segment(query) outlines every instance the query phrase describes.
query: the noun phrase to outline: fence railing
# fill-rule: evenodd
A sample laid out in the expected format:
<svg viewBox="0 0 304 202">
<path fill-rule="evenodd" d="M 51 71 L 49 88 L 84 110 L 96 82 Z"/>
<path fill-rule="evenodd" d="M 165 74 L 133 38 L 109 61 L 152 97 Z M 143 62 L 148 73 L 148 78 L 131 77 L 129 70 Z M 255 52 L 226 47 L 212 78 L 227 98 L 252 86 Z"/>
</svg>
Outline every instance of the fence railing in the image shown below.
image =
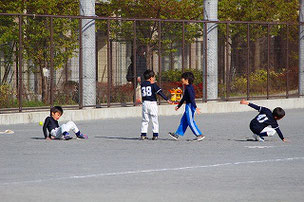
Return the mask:
<svg viewBox="0 0 304 202">
<path fill-rule="evenodd" d="M 299 24 L 283 22 L 252 22 L 180 20 L 143 19 L 93 17 L 21 14 L 8 14 L 0 13 L 1 30 L 0 36 L 0 113 L 11 111 L 22 111 L 32 109 L 46 109 L 54 105 L 77 108 L 90 107 L 103 107 L 137 105 L 138 99 L 138 79 L 145 68 L 156 71 L 158 84 L 169 97 L 169 90 L 173 88 L 182 87 L 179 81 L 181 73 L 185 71 L 193 71 L 196 78 L 194 84 L 198 101 L 205 102 L 212 100 L 233 100 L 242 98 L 253 99 L 267 99 L 275 97 L 299 97 L 298 70 L 298 43 Z M 95 19 L 96 33 L 96 105 L 87 107 L 83 102 L 83 73 L 86 69 L 82 64 L 84 59 L 82 53 L 82 19 Z M 218 44 L 214 49 L 218 54 L 218 60 L 213 62 L 215 67 L 210 66 L 211 61 L 208 61 L 208 25 L 215 24 L 218 36 Z M 208 97 L 208 80 L 210 76 L 216 76 L 218 97 L 214 98 Z M 208 75 L 208 68 L 216 68 L 215 75 Z"/>
</svg>

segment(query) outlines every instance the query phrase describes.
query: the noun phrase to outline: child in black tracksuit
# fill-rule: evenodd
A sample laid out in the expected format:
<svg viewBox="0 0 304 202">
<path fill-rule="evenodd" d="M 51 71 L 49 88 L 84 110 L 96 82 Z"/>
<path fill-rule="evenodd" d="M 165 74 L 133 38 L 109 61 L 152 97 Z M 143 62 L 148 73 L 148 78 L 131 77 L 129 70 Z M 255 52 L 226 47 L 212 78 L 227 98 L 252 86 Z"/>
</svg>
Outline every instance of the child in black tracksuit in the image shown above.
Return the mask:
<svg viewBox="0 0 304 202">
<path fill-rule="evenodd" d="M 188 125 L 196 137 L 196 140 L 199 141 L 203 140 L 205 137 L 200 130 L 194 120 L 194 116 L 195 112 L 200 113 L 200 111 L 196 104 L 195 99 L 195 92 L 193 87 L 192 84 L 194 80 L 194 76 L 192 72 L 184 72 L 181 77 L 182 84 L 185 85 L 185 90 L 182 99 L 179 104 L 175 108 L 175 110 L 177 110 L 182 106 L 184 102 L 186 102 L 185 111 L 180 122 L 180 124 L 176 132 L 175 133 L 171 132 L 169 132 L 169 136 L 176 140 L 178 140 L 179 136 L 183 136 L 185 132 L 188 127 Z"/>
<path fill-rule="evenodd" d="M 269 108 L 258 106 L 252 103 L 250 103 L 244 100 L 241 100 L 240 103 L 241 104 L 247 105 L 259 111 L 259 113 L 250 123 L 250 130 L 254 133 L 253 136 L 256 141 L 259 141 L 264 142 L 264 137 L 268 136 L 272 136 L 276 133 L 278 134 L 282 141 L 286 141 L 286 140 L 283 136 L 282 132 L 281 132 L 278 124 L 277 121 L 281 119 L 285 116 L 285 112 L 282 108 L 278 107 L 273 110 L 273 112 L 271 112 Z"/>
</svg>

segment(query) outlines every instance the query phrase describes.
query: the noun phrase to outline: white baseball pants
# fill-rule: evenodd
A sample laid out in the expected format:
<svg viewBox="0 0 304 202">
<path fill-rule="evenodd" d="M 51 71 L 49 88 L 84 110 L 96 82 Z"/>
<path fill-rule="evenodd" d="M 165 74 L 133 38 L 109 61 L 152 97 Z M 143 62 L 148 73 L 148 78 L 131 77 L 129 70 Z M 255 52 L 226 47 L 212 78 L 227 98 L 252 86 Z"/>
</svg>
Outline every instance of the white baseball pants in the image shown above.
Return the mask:
<svg viewBox="0 0 304 202">
<path fill-rule="evenodd" d="M 79 130 L 75 123 L 72 121 L 67 122 L 66 124 L 62 124 L 59 128 L 54 129 L 51 131 L 51 135 L 57 139 L 60 139 L 62 136 L 64 132 L 69 132 L 71 130 L 75 133 L 77 133 Z"/>
<path fill-rule="evenodd" d="M 267 136 L 271 136 L 270 137 L 275 135 L 276 134 L 276 130 L 271 127 L 267 126 L 269 127 L 265 127 L 261 132 L 262 133 L 267 133 Z"/>
<path fill-rule="evenodd" d="M 152 124 L 152 132 L 155 133 L 159 133 L 158 113 L 157 101 L 144 101 L 142 107 L 142 120 L 141 129 L 141 133 L 147 133 L 148 131 L 148 125 L 151 118 Z"/>
</svg>

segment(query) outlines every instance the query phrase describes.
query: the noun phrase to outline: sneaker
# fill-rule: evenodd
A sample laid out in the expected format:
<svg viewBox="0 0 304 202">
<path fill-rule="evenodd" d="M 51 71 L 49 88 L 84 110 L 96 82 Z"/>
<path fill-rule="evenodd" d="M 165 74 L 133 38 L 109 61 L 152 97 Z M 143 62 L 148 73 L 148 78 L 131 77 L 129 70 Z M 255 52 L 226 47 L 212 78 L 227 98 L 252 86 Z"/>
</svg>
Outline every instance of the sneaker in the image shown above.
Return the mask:
<svg viewBox="0 0 304 202">
<path fill-rule="evenodd" d="M 76 134 L 77 138 L 82 139 L 88 139 L 88 136 L 84 134 L 79 134 L 81 135 L 77 135 Z"/>
<path fill-rule="evenodd" d="M 140 140 L 144 140 L 148 139 L 147 136 L 145 136 L 141 135 L 140 138 Z"/>
<path fill-rule="evenodd" d="M 177 140 L 178 140 L 178 136 L 179 137 L 177 134 L 170 132 L 167 134 L 174 139 Z"/>
<path fill-rule="evenodd" d="M 153 135 L 152 140 L 157 140 L 158 138 L 158 136 L 154 136 Z"/>
<path fill-rule="evenodd" d="M 257 136 L 257 140 L 260 142 L 264 142 L 264 138 L 258 135 Z"/>
<path fill-rule="evenodd" d="M 253 137 L 255 141 L 264 142 L 264 138 L 260 137 L 259 135 L 253 134 Z"/>
<path fill-rule="evenodd" d="M 198 136 L 197 136 L 196 140 L 199 141 L 203 140 L 205 137 L 204 135 L 200 135 Z"/>
<path fill-rule="evenodd" d="M 67 135 L 65 135 L 64 138 L 64 140 L 71 140 L 73 138 L 71 136 Z"/>
</svg>

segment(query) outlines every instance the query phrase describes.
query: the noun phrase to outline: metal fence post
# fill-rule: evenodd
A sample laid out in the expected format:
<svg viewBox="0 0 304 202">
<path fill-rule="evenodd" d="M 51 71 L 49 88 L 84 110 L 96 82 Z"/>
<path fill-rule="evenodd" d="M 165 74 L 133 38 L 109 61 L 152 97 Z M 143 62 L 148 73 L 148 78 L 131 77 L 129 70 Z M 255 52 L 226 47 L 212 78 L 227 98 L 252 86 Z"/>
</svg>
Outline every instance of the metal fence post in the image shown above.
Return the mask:
<svg viewBox="0 0 304 202">
<path fill-rule="evenodd" d="M 111 49 L 110 45 L 111 47 L 110 34 L 110 22 L 111 21 L 107 20 L 107 67 L 108 71 L 107 72 L 108 76 L 107 83 L 108 81 L 107 90 L 107 107 L 110 107 L 111 97 L 111 77 L 110 79 L 111 73 L 111 55 L 110 51 L 111 53 Z"/>
<path fill-rule="evenodd" d="M 287 23 L 286 27 L 287 31 L 286 29 L 286 98 L 290 97 L 289 96 L 289 26 Z"/>
<path fill-rule="evenodd" d="M 229 56 L 229 50 L 228 52 L 229 46 L 229 42 L 228 44 L 229 38 L 229 25 L 231 24 L 227 23 L 226 24 L 226 48 L 225 53 L 226 51 L 226 57 L 225 68 L 227 72 L 226 73 L 226 98 L 227 102 L 229 100 L 230 92 L 230 67 L 228 70 Z"/>
<path fill-rule="evenodd" d="M 137 67 L 136 60 L 137 60 L 136 55 L 137 50 L 136 45 L 136 21 L 133 21 L 133 77 L 134 75 L 133 82 L 133 86 L 134 90 L 133 95 L 133 103 L 135 106 L 136 102 L 136 95 L 137 79 L 137 74 L 136 69 L 137 69 L 136 65 Z"/>
<path fill-rule="evenodd" d="M 250 72 L 250 26 L 248 22 L 247 27 L 247 100 L 249 100 L 250 88 L 250 76 L 249 78 Z"/>
<path fill-rule="evenodd" d="M 304 96 L 304 2 L 303 0 L 299 0 L 299 23 L 298 25 L 299 33 L 298 37 L 299 43 L 298 49 L 299 53 L 299 58 L 298 79 L 299 79 L 298 84 L 298 96 Z"/>
<path fill-rule="evenodd" d="M 162 46 L 161 39 L 161 33 L 162 35 L 161 30 L 162 32 L 161 27 L 162 29 L 161 25 L 161 21 L 159 21 L 158 30 L 158 66 L 159 70 L 158 68 L 159 84 L 161 87 L 162 83 L 162 72 L 161 57 L 161 50 Z M 161 104 L 160 100 L 159 103 L 160 104 Z"/>
<path fill-rule="evenodd" d="M 23 23 L 23 19 L 22 15 L 19 15 L 19 45 L 18 60 L 19 65 L 18 74 L 18 94 L 19 108 L 19 112 L 22 112 L 22 96 L 23 90 L 22 92 L 23 81 L 22 77 L 23 65 L 23 45 L 22 40 L 23 34 L 22 27 Z"/>
<path fill-rule="evenodd" d="M 83 55 L 82 38 L 82 20 L 83 19 L 79 18 L 79 109 L 82 109 L 83 107 L 83 61 Z"/>
<path fill-rule="evenodd" d="M 183 20 L 182 25 L 182 72 L 184 72 L 185 66 L 185 23 Z"/>
<path fill-rule="evenodd" d="M 53 27 L 53 17 L 50 17 L 50 104 L 52 108 L 54 104 L 54 53 L 53 32 L 54 32 Z"/>
<path fill-rule="evenodd" d="M 99 38 L 97 32 L 95 36 L 95 54 L 96 52 L 95 57 L 95 71 L 96 77 L 95 75 L 96 83 L 96 108 L 100 108 L 100 98 L 98 96 L 98 89 L 99 73 L 99 67 L 98 52 L 99 48 L 98 46 L 98 42 Z"/>
<path fill-rule="evenodd" d="M 270 36 L 270 25 L 268 22 L 267 27 L 267 99 L 269 99 L 270 81 L 269 82 L 270 76 L 270 39 L 271 41 Z"/>
</svg>

